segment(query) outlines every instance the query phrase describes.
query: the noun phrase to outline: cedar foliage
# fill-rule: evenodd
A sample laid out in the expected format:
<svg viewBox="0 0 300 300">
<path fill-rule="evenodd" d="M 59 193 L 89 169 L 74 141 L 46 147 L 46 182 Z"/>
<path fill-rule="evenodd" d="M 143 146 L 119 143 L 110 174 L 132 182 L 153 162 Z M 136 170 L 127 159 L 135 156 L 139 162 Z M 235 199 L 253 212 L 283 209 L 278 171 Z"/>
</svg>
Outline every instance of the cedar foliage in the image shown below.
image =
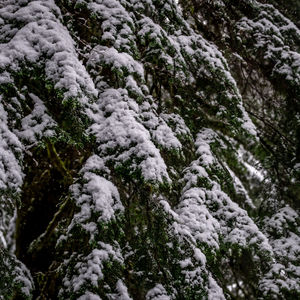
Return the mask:
<svg viewBox="0 0 300 300">
<path fill-rule="evenodd" d="M 216 0 L 4 0 L 0 4 L 0 252 L 0 299 L 277 299 L 297 299 L 300 295 L 300 221 L 299 217 L 300 189 L 300 54 L 299 1 Z"/>
</svg>

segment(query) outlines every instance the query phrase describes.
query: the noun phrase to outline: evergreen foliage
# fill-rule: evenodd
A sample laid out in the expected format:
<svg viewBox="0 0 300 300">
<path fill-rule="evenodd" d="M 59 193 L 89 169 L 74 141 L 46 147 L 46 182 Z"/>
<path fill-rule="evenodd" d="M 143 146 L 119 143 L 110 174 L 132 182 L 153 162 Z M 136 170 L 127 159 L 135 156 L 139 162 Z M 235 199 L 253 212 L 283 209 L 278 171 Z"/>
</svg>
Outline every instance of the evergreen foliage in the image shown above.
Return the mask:
<svg viewBox="0 0 300 300">
<path fill-rule="evenodd" d="M 2 0 L 0 7 L 0 299 L 76 299 L 85 300 L 116 299 L 211 299 L 296 299 L 300 297 L 300 103 L 300 52 L 299 5 L 297 1 L 215 0 Z"/>
</svg>

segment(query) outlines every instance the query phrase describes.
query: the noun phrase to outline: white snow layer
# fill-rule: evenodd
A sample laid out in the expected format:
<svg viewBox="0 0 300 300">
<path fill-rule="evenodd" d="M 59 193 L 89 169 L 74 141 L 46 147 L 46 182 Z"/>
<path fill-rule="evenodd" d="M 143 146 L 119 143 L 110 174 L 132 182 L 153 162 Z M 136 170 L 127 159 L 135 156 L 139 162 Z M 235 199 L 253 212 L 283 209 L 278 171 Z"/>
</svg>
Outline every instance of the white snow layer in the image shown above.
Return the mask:
<svg viewBox="0 0 300 300">
<path fill-rule="evenodd" d="M 42 0 L 38 1 L 32 1 L 23 6 L 20 2 L 8 1 L 7 6 L 0 8 L 0 17 L 7 22 L 14 22 L 13 24 L 23 23 L 22 28 L 18 29 L 10 26 L 6 43 L 2 43 L 0 49 L 0 68 L 11 70 L 16 72 L 20 69 L 20 65 L 25 62 L 37 65 L 44 66 L 47 78 L 55 83 L 55 88 L 65 90 L 65 97 L 75 97 L 82 94 L 85 90 L 88 94 L 97 95 L 97 92 L 92 81 L 85 68 L 79 60 L 74 45 L 74 43 L 68 31 L 60 22 L 61 15 L 59 10 L 53 0 Z"/>
<path fill-rule="evenodd" d="M 90 130 L 96 137 L 97 142 L 99 146 L 98 150 L 102 157 L 107 161 L 112 161 L 116 163 L 116 166 L 121 165 L 126 162 L 130 162 L 129 168 L 131 172 L 140 170 L 145 180 L 161 182 L 170 180 L 167 172 L 167 168 L 161 156 L 159 151 L 151 141 L 151 137 L 148 131 L 141 123 L 137 121 L 139 116 L 139 107 L 137 103 L 129 97 L 126 90 L 120 89 L 109 89 L 99 95 L 99 100 L 97 104 L 99 108 L 99 112 L 93 115 L 94 122 Z"/>
</svg>

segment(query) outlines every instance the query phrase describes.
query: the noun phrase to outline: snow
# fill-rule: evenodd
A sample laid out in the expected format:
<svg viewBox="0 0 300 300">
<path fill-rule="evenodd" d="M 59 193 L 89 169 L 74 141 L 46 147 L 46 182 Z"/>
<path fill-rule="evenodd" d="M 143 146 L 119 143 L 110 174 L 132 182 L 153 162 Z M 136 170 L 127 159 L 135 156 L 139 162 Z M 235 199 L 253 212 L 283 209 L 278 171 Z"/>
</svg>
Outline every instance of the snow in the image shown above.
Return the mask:
<svg viewBox="0 0 300 300">
<path fill-rule="evenodd" d="M 290 278 L 285 275 L 287 270 L 284 265 L 278 263 L 274 263 L 268 272 L 265 276 L 259 283 L 259 288 L 262 292 L 265 297 L 267 296 L 275 298 L 279 296 L 282 289 L 288 290 L 287 289 L 295 290 L 299 290 L 299 283 L 297 282 L 297 278 L 299 278 L 299 270 L 298 273 L 295 279 Z"/>
<path fill-rule="evenodd" d="M 191 162 L 189 167 L 184 170 L 182 181 L 184 188 L 178 205 L 173 209 L 163 200 L 160 202 L 171 221 L 170 229 L 181 245 L 189 245 L 193 250 L 196 263 L 187 258 L 182 259 L 180 263 L 186 282 L 192 285 L 198 280 L 199 285 L 199 279 L 198 274 L 206 272 L 206 257 L 201 245 L 209 246 L 210 251 L 215 251 L 219 249 L 221 243 L 228 245 L 235 245 L 242 248 L 251 248 L 260 256 L 268 255 L 273 257 L 273 251 L 268 239 L 260 230 L 248 215 L 247 211 L 241 208 L 234 202 L 230 198 L 221 188 L 220 183 L 215 177 L 209 174 L 215 174 L 216 170 L 223 172 L 225 167 L 232 178 L 233 183 L 245 194 L 245 199 L 252 203 L 246 191 L 241 182 L 225 163 L 221 165 L 211 145 L 218 142 L 222 147 L 226 147 L 219 134 L 211 129 L 206 128 L 201 130 L 198 134 L 195 142 L 197 159 Z M 211 277 L 210 282 L 211 290 L 209 290 L 210 299 L 225 299 L 221 289 Z M 234 154 L 238 157 L 238 151 Z"/>
<path fill-rule="evenodd" d="M 256 137 L 257 136 L 257 132 L 256 128 L 254 124 L 250 118 L 247 112 L 246 112 L 244 107 L 241 104 L 237 106 L 239 107 L 239 108 L 242 113 L 242 117 L 240 121 L 242 122 L 241 127 L 247 131 L 245 132 L 247 132 L 252 135 Z"/>
<path fill-rule="evenodd" d="M 208 282 L 209 282 L 208 296 L 208 300 L 224 300 L 226 299 L 224 295 L 222 290 L 212 276 L 209 276 Z"/>
<path fill-rule="evenodd" d="M 272 256 L 272 249 L 266 236 L 259 230 L 257 226 L 253 221 L 248 215 L 246 211 L 242 209 L 235 203 L 222 191 L 221 191 L 219 186 L 215 185 L 213 191 L 207 191 L 207 203 L 208 207 L 212 209 L 212 215 L 219 220 L 220 226 L 222 230 L 222 234 L 226 243 L 239 245 L 241 248 L 248 247 L 257 247 L 261 253 L 269 252 Z"/>
<path fill-rule="evenodd" d="M 14 1 L 8 1 L 10 5 L 11 11 L 6 7 L 0 8 L 0 17 L 7 22 L 11 22 L 23 24 L 23 28 L 10 29 L 11 33 L 6 43 L 1 44 L 0 51 L 0 58 L 4 57 L 0 62 L 1 69 L 5 69 L 12 70 L 16 72 L 20 69 L 22 63 L 26 63 L 44 66 L 47 79 L 55 83 L 55 88 L 59 89 L 66 90 L 64 94 L 66 98 L 79 96 L 85 92 L 95 96 L 97 95 L 93 82 L 82 64 L 79 60 L 74 45 L 74 43 L 68 31 L 60 22 L 60 12 L 53 0 L 44 1 L 33 1 L 24 6 Z"/>
<path fill-rule="evenodd" d="M 179 261 L 180 267 L 183 269 L 189 267 L 187 266 L 192 266 L 193 264 L 191 260 L 191 258 L 187 258 L 182 261 Z"/>
<path fill-rule="evenodd" d="M 4 276 L 6 282 L 6 286 L 11 282 L 7 282 L 7 276 L 11 276 L 14 280 L 13 279 L 12 285 L 8 285 L 8 288 L 12 288 L 14 284 L 17 288 L 20 296 L 20 291 L 23 297 L 30 297 L 34 288 L 34 284 L 33 279 L 29 271 L 25 265 L 20 261 L 16 258 L 14 254 L 9 254 L 8 252 L 1 250 L 0 260 L 1 264 L 1 275 Z M 6 296 L 10 296 L 7 290 L 0 291 Z"/>
<path fill-rule="evenodd" d="M 148 181 L 161 182 L 170 181 L 165 163 L 161 156 L 159 151 L 152 142 L 150 134 L 142 124 L 138 122 L 139 114 L 139 108 L 136 102 L 128 96 L 127 91 L 122 89 L 108 89 L 100 95 L 97 105 L 99 110 L 98 114 L 93 116 L 95 121 L 90 130 L 96 137 L 99 152 L 106 162 L 114 162 L 116 166 L 120 166 L 124 163 L 131 161 L 130 166 L 130 172 L 134 172 L 140 170 L 144 179 Z"/>
<path fill-rule="evenodd" d="M 178 217 L 183 219 L 184 232 L 212 247 L 218 248 L 219 242 L 219 236 L 223 237 L 225 243 L 234 244 L 244 247 L 258 247 L 262 253 L 265 252 L 272 254 L 272 249 L 266 236 L 260 231 L 256 225 L 248 215 L 246 211 L 241 208 L 234 202 L 229 197 L 226 193 L 221 190 L 220 184 L 208 175 L 209 171 L 218 169 L 223 170 L 211 149 L 210 144 L 219 138 L 217 134 L 211 129 L 203 129 L 197 136 L 195 144 L 197 148 L 196 152 L 198 156 L 197 160 L 192 162 L 190 167 L 186 169 L 183 179 L 186 182 L 180 202 L 176 211 Z M 206 185 L 204 186 L 199 185 L 199 178 L 205 179 Z"/>
<path fill-rule="evenodd" d="M 271 240 L 271 244 L 275 254 L 279 261 L 285 264 L 285 268 L 282 268 L 284 273 L 289 274 L 289 279 L 285 280 L 286 284 L 291 286 L 297 290 L 300 286 L 299 281 L 295 280 L 299 277 L 300 272 L 299 261 L 300 248 L 299 227 L 299 214 L 289 206 L 286 206 L 281 208 L 270 217 L 266 217 L 264 221 L 264 227 Z"/>
<path fill-rule="evenodd" d="M 195 245 L 197 242 L 204 243 L 211 248 L 218 249 L 219 247 L 219 238 L 220 226 L 218 222 L 211 215 L 204 204 L 203 196 L 205 195 L 201 189 L 196 188 L 192 188 L 185 192 L 182 197 L 181 201 L 177 209 L 176 208 L 176 213 L 180 216 L 181 224 L 180 223 L 181 228 L 176 230 L 179 232 L 188 232 L 194 240 Z"/>
<path fill-rule="evenodd" d="M 195 143 L 196 148 L 196 152 L 199 156 L 199 160 L 201 161 L 201 165 L 205 167 L 209 167 L 215 163 L 215 159 L 211 151 L 210 144 L 211 141 L 217 136 L 215 132 L 211 129 L 207 128 L 201 131 L 197 136 Z"/>
<path fill-rule="evenodd" d="M 266 231 L 271 232 L 269 233 L 273 232 L 279 235 L 285 235 L 286 230 L 288 230 L 290 226 L 297 228 L 297 220 L 299 217 L 298 213 L 293 209 L 289 206 L 285 206 L 285 207 L 280 208 L 274 215 L 269 218 L 268 217 L 265 219 L 266 225 L 264 226 Z"/>
<path fill-rule="evenodd" d="M 180 115 L 173 113 L 169 114 L 165 113 L 161 113 L 160 116 L 172 129 L 178 138 L 183 137 L 187 137 L 192 140 L 191 132 L 190 131 L 182 117 Z"/>
<path fill-rule="evenodd" d="M 79 260 L 70 276 L 70 278 L 68 274 L 64 279 L 64 288 L 72 292 L 77 292 L 82 291 L 85 286 L 91 285 L 96 288 L 99 287 L 100 282 L 103 277 L 103 264 L 108 261 L 115 261 L 116 263 L 123 264 L 123 259 L 118 246 L 112 246 L 99 241 L 99 248 L 91 250 L 93 251 L 84 258 L 79 256 L 80 262 Z M 120 283 L 116 286 L 119 292 L 125 294 L 125 289 L 124 284 Z M 89 292 L 85 292 L 85 295 L 90 294 Z M 62 289 L 59 293 L 63 293 Z M 119 298 L 125 300 L 127 298 Z M 85 297 L 84 295 L 81 297 Z"/>
<path fill-rule="evenodd" d="M 2 231 L 0 231 L 0 242 L 2 246 L 6 249 L 7 247 L 7 243 Z M 2 229 L 1 227 L 0 229 Z"/>
<path fill-rule="evenodd" d="M 118 290 L 118 294 L 116 298 L 116 299 L 125 300 L 131 300 L 133 299 L 129 296 L 128 291 L 128 290 L 123 281 L 119 279 L 117 282 L 116 287 L 117 292 Z"/>
<path fill-rule="evenodd" d="M 145 77 L 144 76 L 144 69 L 142 64 L 135 60 L 134 60 L 132 56 L 124 52 L 118 52 L 115 48 L 102 46 L 98 45 L 92 51 L 89 57 L 88 61 L 87 66 L 94 67 L 99 64 L 100 66 L 103 65 L 109 66 L 113 70 L 111 71 L 117 70 L 120 72 L 135 75 L 141 78 Z"/>
<path fill-rule="evenodd" d="M 286 18 L 276 9 L 271 5 L 263 4 L 256 2 L 257 7 L 259 8 L 257 16 L 253 20 L 243 17 L 236 25 L 237 34 L 245 39 L 251 39 L 254 43 L 254 48 L 258 51 L 263 51 L 265 63 L 271 63 L 273 70 L 272 75 L 282 77 L 294 84 L 300 84 L 300 54 L 293 50 L 297 50 L 297 44 L 292 45 L 290 36 L 292 35 L 295 41 L 300 41 L 300 30 L 291 21 Z"/>
<path fill-rule="evenodd" d="M 280 257 L 285 258 L 289 257 L 288 258 L 289 260 L 297 263 L 298 259 L 299 261 L 300 247 L 300 240 L 299 236 L 292 232 L 286 237 L 284 237 L 273 241 L 272 245 L 276 254 Z M 297 269 L 297 275 L 299 275 L 300 269 L 300 267 L 296 267 Z"/>
<path fill-rule="evenodd" d="M 84 0 L 79 3 L 85 3 L 88 9 L 92 15 L 96 18 L 98 23 L 101 27 L 101 29 L 99 28 L 103 33 L 101 37 L 102 44 L 106 44 L 108 43 L 112 44 L 114 48 L 120 51 L 124 51 L 132 55 L 136 49 L 135 42 L 133 38 L 134 34 L 134 21 L 126 10 L 119 1 L 113 0 L 106 0 L 88 1 Z M 77 4 L 79 1 L 77 0 Z"/>
<path fill-rule="evenodd" d="M 70 189 L 76 204 L 80 210 L 74 217 L 72 222 L 69 227 L 69 232 L 75 224 L 82 224 L 86 231 L 90 232 L 92 236 L 97 233 L 96 224 L 90 221 L 93 215 L 97 216 L 97 223 L 104 222 L 104 223 L 109 222 L 115 219 L 115 215 L 124 211 L 124 208 L 120 200 L 120 197 L 117 189 L 114 184 L 103 177 L 91 172 L 85 172 L 83 175 L 83 184 L 74 184 Z"/>
<path fill-rule="evenodd" d="M 16 197 L 20 194 L 24 176 L 20 160 L 22 159 L 24 148 L 17 136 L 9 129 L 8 116 L 2 104 L 3 100 L 2 96 L 0 94 L 0 210 L 1 216 L 0 229 L 1 245 L 5 248 L 12 243 L 13 245 L 13 235 L 11 232 L 12 223 L 14 223 L 15 203 L 15 199 L 12 195 Z"/>
<path fill-rule="evenodd" d="M 149 131 L 151 135 L 153 141 L 159 146 L 169 150 L 173 149 L 179 151 L 182 149 L 182 145 L 175 135 L 173 131 L 164 119 L 165 115 L 162 116 L 155 113 L 156 108 L 152 105 L 145 101 L 140 106 L 141 113 L 140 115 L 142 123 Z M 175 126 L 177 126 L 177 122 Z"/>
<path fill-rule="evenodd" d="M 234 188 L 237 194 L 242 195 L 243 195 L 246 204 L 253 209 L 257 208 L 256 207 L 253 202 L 248 193 L 248 192 L 241 181 L 234 173 L 229 167 L 226 163 L 223 164 L 227 167 L 226 168 L 230 174 L 230 175 L 233 180 L 233 182 Z"/>
<path fill-rule="evenodd" d="M 156 284 L 156 286 L 149 290 L 146 295 L 146 300 L 170 300 L 173 299 L 169 296 L 168 296 L 167 292 L 163 286 L 164 285 L 158 284 Z"/>
<path fill-rule="evenodd" d="M 78 300 L 101 300 L 101 298 L 97 295 L 90 292 L 86 292 L 86 293 L 78 298 Z"/>
<path fill-rule="evenodd" d="M 258 160 L 254 158 L 254 157 L 250 152 L 245 150 L 245 148 L 241 145 L 240 144 L 238 151 L 238 159 L 246 168 L 249 176 L 253 177 L 257 179 L 261 182 L 266 178 L 266 171 L 262 169 L 261 164 Z"/>
<path fill-rule="evenodd" d="M 209 299 L 225 299 L 224 293 L 209 270 L 208 256 L 216 253 L 221 247 L 247 249 L 259 260 L 266 260 L 266 272 L 258 265 L 257 270 L 261 275 L 259 289 L 266 295 L 276 293 L 282 288 L 299 290 L 299 260 L 300 246 L 298 213 L 288 206 L 279 207 L 277 211 L 263 220 L 262 231 L 253 221 L 246 210 L 233 201 L 227 183 L 232 184 L 236 193 L 241 194 L 250 208 L 255 208 L 242 181 L 222 154 L 229 150 L 241 168 L 261 182 L 267 177 L 265 170 L 256 168 L 257 161 L 233 139 L 211 128 L 203 128 L 202 121 L 190 127 L 198 133 L 193 136 L 189 127 L 189 115 L 180 116 L 178 110 L 170 104 L 173 99 L 190 107 L 204 104 L 216 111 L 215 116 L 204 115 L 209 119 L 221 121 L 233 135 L 248 133 L 255 143 L 256 129 L 243 106 L 242 100 L 225 58 L 215 45 L 196 33 L 183 18 L 175 1 L 165 1 L 161 7 L 162 21 L 154 15 L 158 4 L 148 0 L 78 0 L 71 3 L 85 6 L 91 17 L 98 41 L 92 41 L 79 59 L 79 46 L 72 40 L 71 33 L 63 24 L 63 16 L 53 0 L 14 1 L 8 0 L 0 8 L 0 84 L 15 84 L 16 74 L 22 71 L 31 72 L 32 65 L 57 92 L 63 92 L 63 99 L 77 99 L 82 107 L 80 113 L 88 116 L 91 125 L 84 133 L 95 138 L 93 151 L 82 167 L 70 188 L 70 201 L 77 206 L 72 220 L 58 242 L 80 242 L 73 233 L 78 227 L 90 237 L 87 248 L 64 254 L 66 259 L 61 267 L 65 270 L 61 298 L 74 292 L 79 299 L 100 300 L 94 292 L 103 287 L 106 264 L 115 263 L 125 268 L 121 248 L 113 236 L 108 242 L 98 242 L 102 237 L 99 229 L 115 222 L 121 227 L 125 209 L 121 201 L 126 201 L 128 184 L 167 184 L 170 189 L 182 186 L 172 206 L 164 196 L 150 197 L 153 205 L 163 213 L 167 221 L 170 250 L 176 245 L 180 258 L 176 261 L 187 286 L 205 290 Z M 5 99 L 0 95 L 0 209 L 13 201 L 7 194 L 19 195 L 23 181 L 22 156 L 25 149 L 55 134 L 58 125 L 50 113 L 49 100 L 31 91 L 23 94 L 18 89 L 16 97 Z M 292 35 L 299 40 L 299 29 L 271 6 L 254 3 L 268 12 L 259 14 L 252 20 L 242 18 L 236 26 L 237 35 L 253 41 L 266 63 L 274 62 L 272 74 L 282 76 L 293 84 L 299 84 L 300 55 L 288 36 Z M 165 288 L 161 283 L 148 281 L 146 299 L 168 300 L 176 297 L 170 291 L 171 282 Z M 115 274 L 107 295 L 113 299 L 131 299 L 123 277 Z M 182 171 L 181 166 L 171 169 L 163 158 L 172 152 L 180 159 L 188 146 L 187 141 L 197 149 L 188 149 L 192 155 L 186 159 L 187 165 Z M 20 282 L 23 293 L 29 297 L 33 286 L 29 271 L 21 265 L 16 268 L 16 280 Z M 8 225 L 15 221 L 12 215 L 2 213 L 0 241 L 6 247 L 8 243 Z M 157 65 L 162 66 L 161 71 L 166 78 L 161 83 L 161 100 L 157 94 L 149 95 L 158 73 Z M 208 79 L 219 87 L 219 91 L 207 95 L 197 83 Z M 15 110 L 20 126 L 8 117 L 10 110 Z M 188 95 L 180 94 L 183 88 L 197 91 Z M 172 182 L 168 173 L 180 177 L 179 182 Z M 168 17 L 173 13 L 178 14 L 178 23 Z M 30 112 L 23 110 L 21 100 L 30 108 Z M 213 1 L 213 5 L 224 5 L 223 1 Z M 178 94 L 172 95 L 171 86 Z M 163 103 L 158 108 L 158 99 Z M 139 234 L 137 225 L 134 229 Z"/>
<path fill-rule="evenodd" d="M 2 103 L 0 103 L 0 152 L 0 186 L 1 190 L 9 189 L 15 191 L 19 191 L 19 188 L 22 184 L 23 179 L 23 175 L 22 170 L 17 158 L 21 156 L 23 147 L 16 135 L 9 129 L 7 122 L 7 115 L 3 107 Z M 1 96 L 0 100 L 2 100 Z"/>
<path fill-rule="evenodd" d="M 49 137 L 54 135 L 54 129 L 57 125 L 55 121 L 47 114 L 47 110 L 44 104 L 39 97 L 31 93 L 29 95 L 32 100 L 34 104 L 31 114 L 28 115 L 21 120 L 22 125 L 21 130 L 17 130 L 16 133 L 20 139 L 30 143 L 34 143 L 38 141 L 42 136 Z"/>
<path fill-rule="evenodd" d="M 92 154 L 87 160 L 83 166 L 80 172 L 81 174 L 85 174 L 87 172 L 92 172 L 96 173 L 98 172 L 102 172 L 105 174 L 110 174 L 110 172 L 109 168 L 106 167 L 105 164 L 104 160 L 97 155 L 96 154 Z"/>
<path fill-rule="evenodd" d="M 205 265 L 206 263 L 206 258 L 204 254 L 197 248 L 194 248 L 194 257 L 200 264 L 201 265 Z"/>
</svg>

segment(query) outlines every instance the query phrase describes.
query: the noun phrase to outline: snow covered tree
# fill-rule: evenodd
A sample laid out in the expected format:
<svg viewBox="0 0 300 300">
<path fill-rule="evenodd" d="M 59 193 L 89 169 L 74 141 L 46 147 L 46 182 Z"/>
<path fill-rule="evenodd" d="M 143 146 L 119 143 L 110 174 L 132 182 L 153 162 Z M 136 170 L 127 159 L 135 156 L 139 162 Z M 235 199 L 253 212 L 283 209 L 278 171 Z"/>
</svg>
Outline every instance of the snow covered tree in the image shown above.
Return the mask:
<svg viewBox="0 0 300 300">
<path fill-rule="evenodd" d="M 296 299 L 300 297 L 300 70 L 299 1 L 212 0 L 1 0 L 0 5 L 0 143 L 0 299 L 73 299 L 88 300 L 111 299 L 211 299 Z"/>
</svg>

